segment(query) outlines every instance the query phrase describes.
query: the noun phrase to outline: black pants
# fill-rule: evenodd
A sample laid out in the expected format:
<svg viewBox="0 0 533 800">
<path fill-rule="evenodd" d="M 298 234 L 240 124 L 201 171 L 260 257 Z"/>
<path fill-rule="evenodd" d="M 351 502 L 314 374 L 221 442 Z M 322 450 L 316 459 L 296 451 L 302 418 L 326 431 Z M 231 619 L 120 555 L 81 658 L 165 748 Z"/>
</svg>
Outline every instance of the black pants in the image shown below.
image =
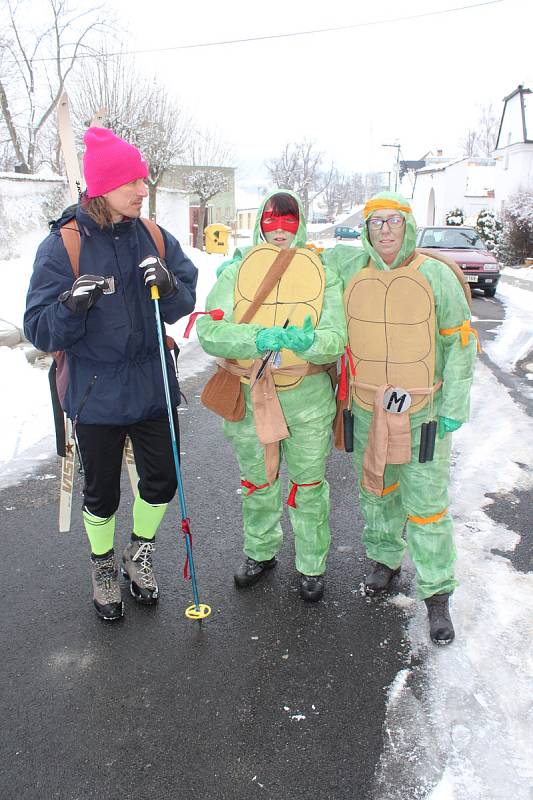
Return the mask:
<svg viewBox="0 0 533 800">
<path fill-rule="evenodd" d="M 84 506 L 90 513 L 103 518 L 109 517 L 116 512 L 120 501 L 120 485 L 122 458 L 125 439 L 128 434 L 132 443 L 139 479 L 139 496 L 148 503 L 157 504 L 169 502 L 175 495 L 177 483 L 168 418 L 152 420 L 146 420 L 127 426 L 78 424 L 75 429 L 85 476 L 84 493 Z M 177 414 L 173 415 L 179 455 L 179 430 Z"/>
</svg>

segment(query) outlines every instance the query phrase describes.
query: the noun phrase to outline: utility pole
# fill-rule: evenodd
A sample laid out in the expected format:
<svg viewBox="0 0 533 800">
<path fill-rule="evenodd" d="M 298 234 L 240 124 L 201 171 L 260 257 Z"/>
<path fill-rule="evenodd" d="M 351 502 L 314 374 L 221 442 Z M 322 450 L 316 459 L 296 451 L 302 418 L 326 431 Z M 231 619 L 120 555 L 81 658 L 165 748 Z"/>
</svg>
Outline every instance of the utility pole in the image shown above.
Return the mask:
<svg viewBox="0 0 533 800">
<path fill-rule="evenodd" d="M 382 144 L 383 147 L 387 147 L 396 148 L 397 154 L 396 154 L 395 177 L 395 187 L 394 191 L 397 192 L 398 185 L 399 167 L 399 159 L 401 146 L 398 142 L 397 144 Z"/>
</svg>

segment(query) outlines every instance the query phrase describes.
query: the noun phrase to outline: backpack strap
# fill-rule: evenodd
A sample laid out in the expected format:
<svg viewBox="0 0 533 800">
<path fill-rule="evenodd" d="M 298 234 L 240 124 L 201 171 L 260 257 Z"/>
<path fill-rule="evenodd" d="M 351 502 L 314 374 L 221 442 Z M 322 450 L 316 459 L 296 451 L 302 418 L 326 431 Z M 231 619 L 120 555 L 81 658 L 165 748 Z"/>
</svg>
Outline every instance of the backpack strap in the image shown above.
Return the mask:
<svg viewBox="0 0 533 800">
<path fill-rule="evenodd" d="M 79 263 L 81 244 L 81 240 L 79 228 L 77 220 L 74 218 L 60 228 L 60 232 L 63 242 L 65 248 L 69 257 L 73 273 L 76 279 L 79 277 L 80 272 L 79 267 Z"/>
<path fill-rule="evenodd" d="M 140 218 L 140 220 L 148 232 L 153 241 L 156 246 L 160 258 L 165 259 L 165 242 L 160 228 L 154 221 L 148 218 Z"/>
<path fill-rule="evenodd" d="M 81 245 L 81 238 L 78 224 L 76 218 L 73 218 L 60 228 L 60 233 L 71 264 L 72 270 L 76 280 L 80 275 L 79 264 Z M 148 232 L 156 247 L 160 258 L 165 259 L 165 242 L 160 228 L 153 220 L 146 218 L 141 218 L 140 220 Z"/>
</svg>

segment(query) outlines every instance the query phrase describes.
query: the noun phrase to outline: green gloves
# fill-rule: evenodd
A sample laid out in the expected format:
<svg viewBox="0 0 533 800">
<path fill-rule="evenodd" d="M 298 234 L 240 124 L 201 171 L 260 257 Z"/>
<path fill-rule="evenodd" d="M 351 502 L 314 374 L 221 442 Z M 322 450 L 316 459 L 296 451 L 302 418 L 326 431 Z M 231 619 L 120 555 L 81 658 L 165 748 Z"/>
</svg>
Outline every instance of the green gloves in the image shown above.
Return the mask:
<svg viewBox="0 0 533 800">
<path fill-rule="evenodd" d="M 279 326 L 274 326 L 270 328 L 262 328 L 256 336 L 256 345 L 259 352 L 270 351 L 268 350 L 278 351 L 283 348 L 290 349 L 296 352 L 305 351 L 314 343 L 315 333 L 311 317 L 308 315 L 305 319 L 302 327 L 290 326 L 283 328 Z"/>
<path fill-rule="evenodd" d="M 272 326 L 274 327 L 260 329 L 256 336 L 256 347 L 259 352 L 270 351 L 268 350 L 278 351 L 285 346 L 282 342 L 282 334 L 285 332 L 283 328 L 279 326 Z"/>
<path fill-rule="evenodd" d="M 450 418 L 439 416 L 439 438 L 443 439 L 446 433 L 450 433 L 457 430 L 462 424 L 462 423 Z"/>
<path fill-rule="evenodd" d="M 307 350 L 313 344 L 315 336 L 315 331 L 309 314 L 305 319 L 302 327 L 290 326 L 282 330 L 281 336 L 282 346 L 295 352 L 299 352 Z"/>
</svg>

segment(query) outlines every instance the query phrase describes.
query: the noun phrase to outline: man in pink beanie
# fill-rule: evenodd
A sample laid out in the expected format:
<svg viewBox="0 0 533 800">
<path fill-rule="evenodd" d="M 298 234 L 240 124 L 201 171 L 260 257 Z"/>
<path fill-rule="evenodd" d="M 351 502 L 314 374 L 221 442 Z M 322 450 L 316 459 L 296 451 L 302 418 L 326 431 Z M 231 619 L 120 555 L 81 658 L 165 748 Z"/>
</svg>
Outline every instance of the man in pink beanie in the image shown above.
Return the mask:
<svg viewBox="0 0 533 800">
<path fill-rule="evenodd" d="M 87 187 L 77 207 L 67 209 L 38 249 L 28 293 L 24 324 L 26 336 L 37 348 L 46 352 L 65 351 L 68 368 L 68 383 L 61 401 L 67 416 L 72 420 L 85 475 L 83 521 L 91 547 L 93 602 L 98 616 L 108 620 L 119 619 L 124 611 L 114 551 L 115 515 L 119 504 L 122 455 L 126 436 L 131 438 L 139 474 L 138 493 L 134 502 L 132 536 L 122 555 L 122 572 L 129 582 L 131 595 L 139 603 L 152 604 L 158 601 L 159 591 L 153 567 L 154 537 L 177 487 L 156 328 L 150 286 L 159 287 L 161 318 L 171 324 L 194 310 L 197 269 L 184 254 L 177 240 L 161 227 L 165 258 L 161 257 L 148 227 L 139 219 L 146 190 L 147 164 L 138 149 L 105 128 L 91 127 L 85 132 L 83 165 Z M 79 276 L 73 282 L 73 268 L 61 235 L 61 227 L 67 224 L 80 230 Z M 180 395 L 174 362 L 167 352 L 167 372 L 173 407 L 179 405 Z M 173 421 L 179 438 L 177 413 Z"/>
</svg>

